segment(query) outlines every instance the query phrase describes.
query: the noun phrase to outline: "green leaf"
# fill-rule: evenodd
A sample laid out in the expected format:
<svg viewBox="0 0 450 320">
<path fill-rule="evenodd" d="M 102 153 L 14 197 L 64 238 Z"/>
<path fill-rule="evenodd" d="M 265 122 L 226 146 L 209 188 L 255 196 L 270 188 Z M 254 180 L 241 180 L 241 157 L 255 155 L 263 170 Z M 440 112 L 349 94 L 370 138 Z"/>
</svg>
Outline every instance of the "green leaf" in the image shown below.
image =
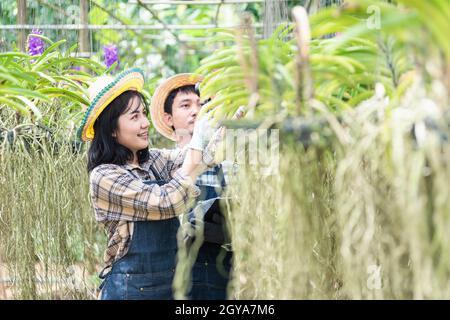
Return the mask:
<svg viewBox="0 0 450 320">
<path fill-rule="evenodd" d="M 0 103 L 1 103 L 19 112 L 23 115 L 28 116 L 29 114 L 29 112 L 27 108 L 23 105 L 5 97 L 0 96 Z"/>
<path fill-rule="evenodd" d="M 36 91 L 20 88 L 15 87 L 1 86 L 0 89 L 0 95 L 22 95 L 34 98 L 40 99 L 44 101 L 50 102 L 50 100 L 44 95 Z"/>
<path fill-rule="evenodd" d="M 4 79 L 9 81 L 16 85 L 20 85 L 20 82 L 18 81 L 16 77 L 12 76 L 10 73 L 0 72 L 0 78 L 0 79 Z M 1 71 L 1 65 L 0 67 L 0 71 Z"/>
<path fill-rule="evenodd" d="M 59 54 L 58 52 L 48 52 L 44 55 L 43 53 L 32 65 L 32 70 L 34 71 L 43 70 L 42 66 L 46 66 L 46 64 L 45 63 L 50 60 L 56 58 L 58 58 Z"/>
<path fill-rule="evenodd" d="M 79 66 L 84 66 L 94 71 L 98 74 L 104 73 L 105 67 L 99 63 L 92 60 L 87 59 L 70 57 L 71 58 L 63 58 L 57 59 L 44 65 L 40 68 L 40 71 L 43 71 L 59 65 L 60 67 L 76 65 Z"/>
<path fill-rule="evenodd" d="M 28 34 L 27 39 L 27 44 L 28 42 L 30 37 L 36 37 L 41 39 L 45 41 L 51 45 L 54 43 L 53 41 L 46 37 L 42 35 L 34 34 Z"/>
<path fill-rule="evenodd" d="M 36 120 L 40 120 L 42 118 L 42 114 L 41 112 L 34 103 L 25 97 L 18 95 L 14 98 L 21 100 L 27 106 L 28 106 L 35 115 L 36 116 Z"/>
<path fill-rule="evenodd" d="M 73 100 L 81 103 L 85 105 L 89 105 L 89 101 L 81 95 L 68 90 L 60 88 L 44 88 L 39 90 L 38 91 L 43 94 L 47 94 L 50 97 L 55 97 L 59 96 Z"/>
<path fill-rule="evenodd" d="M 83 88 L 78 82 L 71 79 L 67 76 L 66 77 L 62 76 L 54 76 L 54 79 L 64 82 L 71 86 L 76 90 L 81 92 L 84 90 Z"/>
<path fill-rule="evenodd" d="M 66 42 L 66 40 L 64 39 L 53 44 L 42 53 L 40 57 L 36 60 L 35 64 L 38 65 L 41 60 L 42 60 L 51 52 L 56 48 L 62 44 Z M 58 51 L 57 54 L 60 54 Z"/>
<path fill-rule="evenodd" d="M 19 57 L 17 58 L 29 59 L 31 58 L 28 54 L 19 52 L 3 52 L 5 53 L 0 53 L 0 58 Z"/>
<path fill-rule="evenodd" d="M 117 67 L 118 63 L 118 61 L 115 61 L 111 66 L 104 71 L 104 73 L 105 75 L 113 73 L 113 69 L 114 71 L 116 67 Z"/>
<path fill-rule="evenodd" d="M 39 72 L 41 71 L 37 72 L 36 72 L 40 77 L 49 81 L 50 83 L 55 84 L 57 81 L 52 77 L 43 72 Z"/>
</svg>

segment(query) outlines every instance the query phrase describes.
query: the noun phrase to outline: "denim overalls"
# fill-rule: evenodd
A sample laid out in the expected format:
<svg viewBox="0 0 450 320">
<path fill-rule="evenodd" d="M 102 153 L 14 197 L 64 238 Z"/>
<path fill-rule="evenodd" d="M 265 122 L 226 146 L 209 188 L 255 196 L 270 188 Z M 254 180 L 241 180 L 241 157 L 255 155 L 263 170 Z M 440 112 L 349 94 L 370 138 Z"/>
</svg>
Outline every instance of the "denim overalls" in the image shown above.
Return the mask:
<svg viewBox="0 0 450 320">
<path fill-rule="evenodd" d="M 137 299 L 141 300 L 152 299 L 173 299 L 172 286 L 176 264 L 177 242 L 176 234 L 180 225 L 178 217 L 165 220 L 138 222 L 134 222 L 134 228 L 130 246 L 126 255 L 113 263 L 111 271 L 106 275 L 101 287 L 102 289 L 101 300 L 120 300 Z M 164 185 L 167 181 L 159 180 L 148 180 L 143 183 Z"/>
<path fill-rule="evenodd" d="M 212 300 L 226 299 L 226 293 L 231 265 L 232 253 L 222 246 L 226 241 L 223 230 L 224 225 L 223 216 L 219 214 L 220 209 L 218 200 L 222 191 L 225 186 L 225 181 L 221 165 L 215 167 L 217 177 L 219 178 L 221 188 L 217 188 L 205 185 L 197 185 L 201 191 L 200 200 L 197 205 L 200 207 L 204 215 L 204 242 L 199 250 L 198 255 L 192 270 L 192 288 L 188 295 L 188 299 L 201 300 L 214 299 Z M 195 224 L 195 216 L 192 210 L 189 214 L 191 223 Z M 218 221 L 218 215 L 222 221 Z"/>
</svg>

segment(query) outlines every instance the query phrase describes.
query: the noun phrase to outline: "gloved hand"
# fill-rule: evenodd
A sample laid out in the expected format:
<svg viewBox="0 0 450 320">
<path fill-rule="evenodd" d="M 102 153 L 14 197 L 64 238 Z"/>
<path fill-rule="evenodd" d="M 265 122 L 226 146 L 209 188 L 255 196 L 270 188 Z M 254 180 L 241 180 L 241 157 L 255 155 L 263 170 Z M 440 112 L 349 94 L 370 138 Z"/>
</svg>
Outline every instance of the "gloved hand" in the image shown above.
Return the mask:
<svg viewBox="0 0 450 320">
<path fill-rule="evenodd" d="M 208 144 L 216 129 L 212 124 L 212 120 L 207 117 L 209 116 L 205 115 L 204 116 L 196 120 L 194 128 L 192 137 L 188 146 L 189 148 L 201 151 L 203 151 Z"/>
<path fill-rule="evenodd" d="M 213 167 L 225 160 L 225 147 L 224 140 L 226 132 L 226 127 L 221 127 L 215 131 L 212 137 L 207 145 L 204 149 L 202 158 L 205 165 L 209 167 Z"/>
<path fill-rule="evenodd" d="M 209 167 L 213 167 L 218 164 L 222 162 L 226 159 L 226 151 L 227 147 L 225 139 L 226 135 L 226 129 L 223 125 L 222 127 L 213 130 L 212 139 L 211 137 L 207 144 L 203 149 L 203 162 Z M 237 110 L 232 119 L 237 120 L 241 118 L 245 115 L 246 109 L 243 105 Z"/>
</svg>

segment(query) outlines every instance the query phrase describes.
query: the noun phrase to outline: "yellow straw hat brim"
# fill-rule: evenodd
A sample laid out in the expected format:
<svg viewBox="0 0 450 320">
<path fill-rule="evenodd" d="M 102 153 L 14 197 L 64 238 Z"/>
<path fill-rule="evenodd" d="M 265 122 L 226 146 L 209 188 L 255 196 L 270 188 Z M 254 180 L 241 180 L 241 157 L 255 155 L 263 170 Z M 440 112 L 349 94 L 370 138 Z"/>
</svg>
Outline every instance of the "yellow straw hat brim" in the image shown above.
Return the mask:
<svg viewBox="0 0 450 320">
<path fill-rule="evenodd" d="M 176 142 L 176 139 L 173 128 L 167 124 L 164 119 L 164 105 L 167 98 L 171 91 L 177 88 L 188 85 L 194 85 L 197 83 L 202 81 L 203 77 L 199 75 L 190 73 L 185 73 L 181 74 L 178 74 L 167 79 L 157 87 L 152 97 L 151 102 L 150 112 L 153 125 L 158 132 L 167 138 Z"/>
<path fill-rule="evenodd" d="M 144 78 L 143 71 L 137 68 L 133 68 L 122 72 L 110 81 L 105 83 L 102 90 L 91 99 L 91 102 L 85 113 L 84 118 L 78 132 L 78 136 L 84 141 L 88 141 L 93 139 L 95 134 L 94 129 L 94 124 L 97 119 L 105 108 L 116 98 L 125 91 L 131 90 L 141 92 L 144 85 Z"/>
</svg>

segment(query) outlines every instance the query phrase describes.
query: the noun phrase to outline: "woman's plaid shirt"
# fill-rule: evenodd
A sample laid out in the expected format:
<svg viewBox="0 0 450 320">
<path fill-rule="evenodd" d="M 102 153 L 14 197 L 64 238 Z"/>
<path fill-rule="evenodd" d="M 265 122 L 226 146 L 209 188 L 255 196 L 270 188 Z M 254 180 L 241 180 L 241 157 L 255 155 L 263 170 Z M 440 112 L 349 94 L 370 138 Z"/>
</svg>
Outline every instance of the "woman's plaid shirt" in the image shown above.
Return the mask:
<svg viewBox="0 0 450 320">
<path fill-rule="evenodd" d="M 104 258 L 105 266 L 111 266 L 113 262 L 126 254 L 129 246 L 133 231 L 133 222 L 138 221 L 157 220 L 168 219 L 187 212 L 193 204 L 200 193 L 190 177 L 184 176 L 179 170 L 184 159 L 185 151 L 180 149 L 172 150 L 150 149 L 150 159 L 139 166 L 106 164 L 101 165 L 93 169 L 90 174 L 90 194 L 97 221 L 104 224 L 108 234 L 108 243 Z M 161 186 L 154 184 L 145 184 L 143 180 L 157 180 L 158 178 L 169 182 Z M 160 176 L 156 178 L 150 167 Z"/>
</svg>

